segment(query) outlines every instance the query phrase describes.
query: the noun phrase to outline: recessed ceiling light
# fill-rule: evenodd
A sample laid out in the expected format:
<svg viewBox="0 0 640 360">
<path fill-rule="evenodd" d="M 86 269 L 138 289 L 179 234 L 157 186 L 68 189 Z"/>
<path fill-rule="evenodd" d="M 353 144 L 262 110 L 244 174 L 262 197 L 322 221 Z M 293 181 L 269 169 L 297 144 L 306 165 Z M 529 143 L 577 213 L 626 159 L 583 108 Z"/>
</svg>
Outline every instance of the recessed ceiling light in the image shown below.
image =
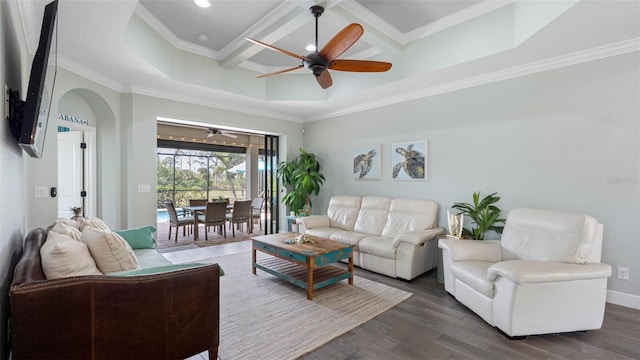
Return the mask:
<svg viewBox="0 0 640 360">
<path fill-rule="evenodd" d="M 195 4 L 200 7 L 206 8 L 212 5 L 211 4 L 208 0 L 194 0 Z"/>
<path fill-rule="evenodd" d="M 308 45 L 304 48 L 308 51 L 315 51 L 316 49 L 315 45 L 311 44 Z"/>
<path fill-rule="evenodd" d="M 204 42 L 208 41 L 209 38 L 208 37 L 206 34 L 199 34 L 197 37 L 197 38 L 199 41 Z"/>
</svg>

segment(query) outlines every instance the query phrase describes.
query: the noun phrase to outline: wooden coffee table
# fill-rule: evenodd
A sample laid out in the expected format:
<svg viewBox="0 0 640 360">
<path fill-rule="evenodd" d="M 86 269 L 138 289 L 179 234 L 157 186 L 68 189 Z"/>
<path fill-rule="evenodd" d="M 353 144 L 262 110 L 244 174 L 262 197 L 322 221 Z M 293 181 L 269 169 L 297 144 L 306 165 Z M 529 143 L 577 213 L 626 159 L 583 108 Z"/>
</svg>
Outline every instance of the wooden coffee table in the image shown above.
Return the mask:
<svg viewBox="0 0 640 360">
<path fill-rule="evenodd" d="M 256 269 L 260 269 L 302 288 L 307 290 L 307 299 L 312 300 L 314 290 L 333 284 L 344 279 L 348 279 L 348 284 L 353 285 L 353 250 L 354 246 L 322 238 L 311 236 L 315 243 L 291 244 L 284 243 L 289 239 L 293 239 L 300 234 L 286 233 L 275 234 L 252 237 L 252 272 L 256 275 Z M 348 270 L 344 269 L 331 264 L 348 258 Z M 256 255 L 257 250 L 270 255 L 272 257 L 258 261 Z"/>
</svg>

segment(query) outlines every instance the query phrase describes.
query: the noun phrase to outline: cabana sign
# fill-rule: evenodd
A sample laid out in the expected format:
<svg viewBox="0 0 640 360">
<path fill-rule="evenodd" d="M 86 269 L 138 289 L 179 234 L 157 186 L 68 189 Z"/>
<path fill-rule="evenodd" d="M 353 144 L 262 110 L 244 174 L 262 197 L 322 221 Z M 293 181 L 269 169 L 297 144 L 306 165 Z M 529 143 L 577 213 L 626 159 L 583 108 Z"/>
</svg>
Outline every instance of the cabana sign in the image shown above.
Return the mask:
<svg viewBox="0 0 640 360">
<path fill-rule="evenodd" d="M 60 120 L 66 121 L 75 124 L 83 126 L 88 126 L 88 120 L 74 116 L 61 113 L 59 113 L 57 117 Z"/>
</svg>

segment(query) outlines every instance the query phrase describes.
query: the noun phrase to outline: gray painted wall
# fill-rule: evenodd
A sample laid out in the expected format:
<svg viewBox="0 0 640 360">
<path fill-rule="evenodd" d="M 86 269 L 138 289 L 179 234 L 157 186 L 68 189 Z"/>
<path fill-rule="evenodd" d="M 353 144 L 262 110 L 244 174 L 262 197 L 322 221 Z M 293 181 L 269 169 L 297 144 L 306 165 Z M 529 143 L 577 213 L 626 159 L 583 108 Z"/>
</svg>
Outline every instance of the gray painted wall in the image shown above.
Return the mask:
<svg viewBox="0 0 640 360">
<path fill-rule="evenodd" d="M 281 144 L 280 148 L 281 160 L 285 159 L 289 156 L 297 156 L 298 148 L 302 146 L 302 124 L 259 116 L 172 101 L 143 95 L 125 94 L 122 96 L 130 99 L 126 105 L 127 111 L 123 113 L 123 139 L 125 145 L 123 149 L 122 169 L 125 173 L 122 178 L 127 183 L 122 186 L 129 191 L 127 195 L 123 197 L 123 209 L 127 209 L 128 213 L 123 212 L 123 223 L 129 226 L 142 226 L 156 221 L 156 193 L 157 177 L 156 162 L 156 120 L 157 116 L 194 121 L 215 125 L 226 126 L 281 135 Z M 138 193 L 138 185 L 151 185 L 151 193 Z"/>
<path fill-rule="evenodd" d="M 26 213 L 23 169 L 22 151 L 12 137 L 8 124 L 3 115 L 0 130 L 0 190 L 0 203 L 4 205 L 0 207 L 0 261 L 0 358 L 4 359 L 8 358 L 10 348 L 7 341 L 8 333 L 9 303 L 9 288 L 13 275 L 13 269 L 21 253 Z M 19 90 L 22 95 L 26 88 L 29 68 L 23 65 L 30 61 L 23 44 L 20 43 L 21 36 L 13 29 L 19 29 L 12 22 L 19 18 L 15 7 L 3 1 L 0 4 L 0 60 L 0 83 L 2 87 L 2 99 L 5 104 L 4 85 Z"/>
<path fill-rule="evenodd" d="M 111 226 L 120 226 L 116 215 L 119 214 L 120 188 L 115 185 L 120 176 L 120 151 L 118 129 L 120 113 L 120 94 L 63 69 L 58 67 L 53 94 L 53 99 L 50 111 L 55 116 L 60 112 L 70 115 L 82 117 L 87 115 L 87 107 L 91 107 L 92 111 L 95 116 L 95 124 L 89 124 L 97 128 L 98 164 L 98 214 Z M 42 159 L 35 159 L 24 155 L 25 181 L 27 192 L 32 191 L 34 186 L 57 187 L 57 124 L 56 119 L 49 120 Z M 57 216 L 57 198 L 43 198 L 35 199 L 28 193 L 25 201 L 30 213 L 24 225 L 27 229 L 46 226 Z M 79 109 L 77 113 L 73 109 L 75 103 Z M 71 97 L 65 96 L 70 93 L 75 95 Z"/>
<path fill-rule="evenodd" d="M 229 126 L 282 135 L 281 153 L 295 155 L 302 144 L 302 124 L 252 115 L 244 114 L 147 96 L 116 92 L 63 69 L 58 69 L 51 113 L 56 114 L 61 111 L 68 115 L 89 118 L 97 130 L 98 196 L 97 200 L 98 216 L 114 229 L 142 226 L 156 223 L 156 117 L 161 116 L 224 126 Z M 29 192 L 36 186 L 57 187 L 57 127 L 55 121 L 48 127 L 44 153 L 42 159 L 23 157 L 26 187 L 25 201 L 29 214 L 25 222 L 25 229 L 47 226 L 57 215 L 57 198 L 33 199 Z M 138 185 L 151 185 L 150 193 L 138 193 Z"/>
<path fill-rule="evenodd" d="M 340 117 L 305 124 L 304 148 L 319 155 L 327 181 L 314 205 L 314 212 L 325 212 L 330 196 L 340 194 L 422 198 L 437 200 L 441 206 L 439 224 L 446 226 L 446 211 L 456 202 L 470 202 L 472 193 L 478 190 L 485 194 L 496 192 L 503 198 L 499 203 L 505 214 L 514 207 L 536 207 L 566 210 L 590 214 L 606 225 L 602 260 L 614 266 L 614 274 L 609 280 L 609 289 L 628 294 L 640 295 L 640 225 L 640 153 L 639 56 L 637 52 L 523 77 Z M 392 181 L 390 148 L 392 143 L 425 139 L 429 140 L 428 181 Z M 353 181 L 353 146 L 382 144 L 382 181 Z M 617 266 L 629 267 L 631 276 L 629 281 L 617 280 L 615 270 Z"/>
</svg>

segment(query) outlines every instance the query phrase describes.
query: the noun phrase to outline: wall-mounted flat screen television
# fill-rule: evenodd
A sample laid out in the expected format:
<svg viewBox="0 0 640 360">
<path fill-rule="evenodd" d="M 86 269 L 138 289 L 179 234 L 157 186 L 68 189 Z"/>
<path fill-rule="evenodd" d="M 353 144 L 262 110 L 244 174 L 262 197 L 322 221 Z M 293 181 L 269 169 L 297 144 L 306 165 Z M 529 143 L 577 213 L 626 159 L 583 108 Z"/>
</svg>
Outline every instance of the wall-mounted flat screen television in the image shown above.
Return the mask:
<svg viewBox="0 0 640 360">
<path fill-rule="evenodd" d="M 32 157 L 41 158 L 43 149 L 52 98 L 57 66 L 57 31 L 56 20 L 58 0 L 56 0 L 45 6 L 44 14 L 38 47 L 32 63 L 27 93 L 25 101 L 19 101 L 19 92 L 10 90 L 10 119 L 12 132 L 22 149 Z"/>
</svg>

